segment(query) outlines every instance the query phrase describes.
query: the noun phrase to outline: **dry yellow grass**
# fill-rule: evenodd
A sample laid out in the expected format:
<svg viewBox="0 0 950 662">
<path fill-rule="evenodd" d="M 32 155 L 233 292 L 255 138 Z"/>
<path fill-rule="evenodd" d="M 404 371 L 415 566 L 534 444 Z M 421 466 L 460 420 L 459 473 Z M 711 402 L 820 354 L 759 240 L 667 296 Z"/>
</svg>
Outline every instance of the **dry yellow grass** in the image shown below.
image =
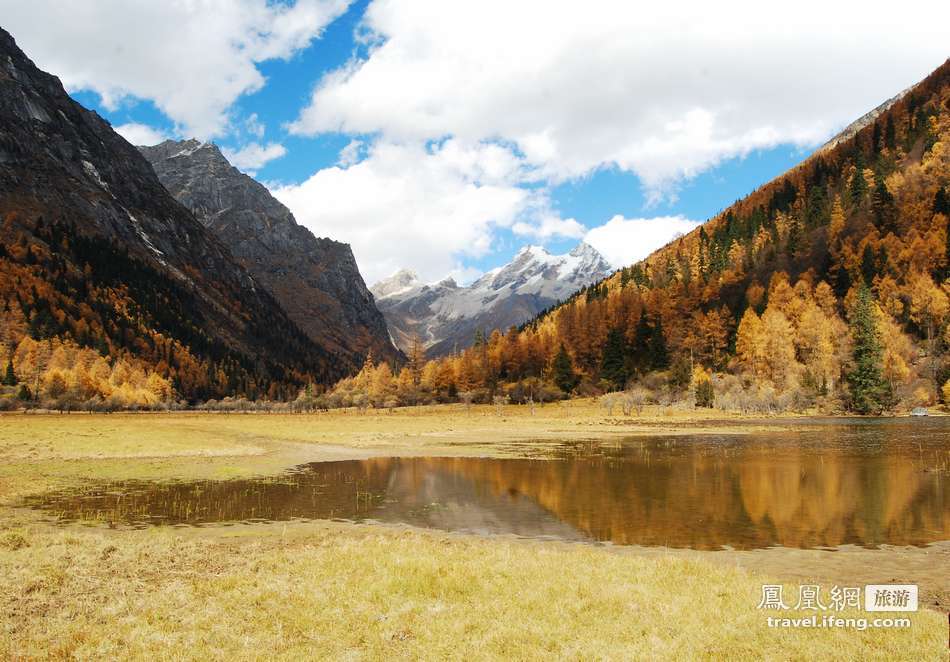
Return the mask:
<svg viewBox="0 0 950 662">
<path fill-rule="evenodd" d="M 360 458 L 383 453 L 499 456 L 519 454 L 567 439 L 601 438 L 612 435 L 697 433 L 710 428 L 718 432 L 763 429 L 760 419 L 729 414 L 730 427 L 723 425 L 724 413 L 710 410 L 681 411 L 649 406 L 640 417 L 608 417 L 595 401 L 582 400 L 536 407 L 507 406 L 500 417 L 494 407 L 447 405 L 358 413 L 353 410 L 306 415 L 262 414 L 153 413 L 96 415 L 82 414 L 0 414 L 0 502 L 94 476 L 106 479 L 131 478 L 154 479 L 226 478 L 277 473 L 295 464 L 324 459 Z"/>
<path fill-rule="evenodd" d="M 587 546 L 476 538 L 357 525 L 312 524 L 285 535 L 274 525 L 232 535 L 180 535 L 173 531 L 106 532 L 29 530 L 6 534 L 0 551 L 1 657 L 244 659 L 699 659 L 942 659 L 945 644 L 943 616 L 929 611 L 914 614 L 911 628 L 798 630 L 768 628 L 765 613 L 756 608 L 763 579 L 740 570 L 690 560 L 613 555 Z"/>
<path fill-rule="evenodd" d="M 914 615 L 912 628 L 899 630 L 770 630 L 757 604 L 765 575 L 684 555 L 614 553 L 591 546 L 461 536 L 385 527 L 324 523 L 120 531 L 52 526 L 10 506 L 18 496 L 76 483 L 87 478 L 213 478 L 273 474 L 301 461 L 380 454 L 512 454 L 567 438 L 601 437 L 613 433 L 696 431 L 709 421 L 651 411 L 637 427 L 607 420 L 590 403 L 567 411 L 546 406 L 534 415 L 513 408 L 500 418 L 490 409 L 437 408 L 362 415 L 338 413 L 308 416 L 195 414 L 0 416 L 0 526 L 0 658 L 69 658 L 298 659 L 580 658 L 725 659 L 945 659 L 945 616 L 927 610 Z"/>
</svg>

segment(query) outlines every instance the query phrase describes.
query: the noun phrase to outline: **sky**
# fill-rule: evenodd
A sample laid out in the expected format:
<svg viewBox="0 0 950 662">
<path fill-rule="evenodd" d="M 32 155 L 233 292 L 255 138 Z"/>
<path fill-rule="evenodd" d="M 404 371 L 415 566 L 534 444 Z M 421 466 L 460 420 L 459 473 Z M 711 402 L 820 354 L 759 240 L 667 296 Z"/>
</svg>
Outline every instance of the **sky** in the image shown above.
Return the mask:
<svg viewBox="0 0 950 662">
<path fill-rule="evenodd" d="M 462 0 L 65 0 L 0 0 L 1 22 L 38 66 L 58 76 L 75 99 L 100 113 L 134 145 L 194 137 L 215 142 L 235 165 L 264 183 L 313 233 L 349 243 L 368 284 L 406 267 L 432 282 L 449 275 L 464 283 L 509 260 L 526 243 L 561 253 L 586 240 L 617 267 L 636 261 L 794 165 L 854 119 L 926 76 L 945 60 L 950 3 L 934 3 L 926 19 L 893 24 L 893 12 L 866 2 L 801 2 L 782 14 L 764 11 L 759 3 L 733 1 L 641 3 Z"/>
</svg>

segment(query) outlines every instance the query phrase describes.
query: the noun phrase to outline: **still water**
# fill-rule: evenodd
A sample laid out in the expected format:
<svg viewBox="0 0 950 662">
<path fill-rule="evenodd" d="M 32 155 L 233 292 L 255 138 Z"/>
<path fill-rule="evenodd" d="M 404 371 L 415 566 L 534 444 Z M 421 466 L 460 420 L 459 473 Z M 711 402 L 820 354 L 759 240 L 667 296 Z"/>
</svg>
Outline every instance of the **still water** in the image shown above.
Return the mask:
<svg viewBox="0 0 950 662">
<path fill-rule="evenodd" d="M 701 549 L 787 547 L 833 547 L 847 543 L 871 547 L 881 544 L 921 545 L 950 539 L 950 419 L 795 422 L 798 431 L 733 435 L 693 435 L 641 437 L 620 441 L 567 443 L 543 457 L 512 459 L 441 457 L 398 457 L 316 463 L 302 466 L 278 478 L 170 483 L 129 482 L 93 485 L 80 492 L 60 493 L 27 503 L 63 521 L 92 520 L 118 526 L 181 525 L 310 519 L 336 519 L 398 523 L 455 531 Z"/>
</svg>

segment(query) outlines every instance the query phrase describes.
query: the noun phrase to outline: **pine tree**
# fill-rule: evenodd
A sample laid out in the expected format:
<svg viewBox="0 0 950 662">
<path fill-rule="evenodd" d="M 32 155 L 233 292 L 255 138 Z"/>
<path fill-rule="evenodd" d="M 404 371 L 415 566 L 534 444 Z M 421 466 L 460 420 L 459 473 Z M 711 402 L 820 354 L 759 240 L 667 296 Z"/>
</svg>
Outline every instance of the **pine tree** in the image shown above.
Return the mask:
<svg viewBox="0 0 950 662">
<path fill-rule="evenodd" d="M 652 330 L 650 346 L 650 350 L 651 368 L 657 370 L 666 369 L 669 365 L 669 358 L 665 338 L 663 331 L 661 318 L 657 317 L 656 323 Z"/>
<path fill-rule="evenodd" d="M 854 162 L 855 169 L 850 184 L 850 195 L 852 206 L 859 206 L 863 201 L 868 189 L 866 181 L 864 177 L 864 168 L 865 168 L 863 156 L 859 151 Z"/>
<path fill-rule="evenodd" d="M 888 149 L 893 150 L 896 145 L 896 137 L 895 128 L 892 115 L 888 115 L 884 132 L 884 144 Z"/>
<path fill-rule="evenodd" d="M 3 385 L 10 386 L 15 386 L 18 382 L 13 365 L 12 360 L 8 360 L 4 376 L 2 382 Z"/>
<path fill-rule="evenodd" d="M 883 178 L 878 176 L 873 194 L 872 202 L 875 219 L 875 223 L 882 235 L 886 235 L 888 232 L 897 233 L 896 220 L 897 222 L 897 213 L 896 204 L 893 196 L 890 192 Z"/>
<path fill-rule="evenodd" d="M 877 273 L 876 258 L 873 250 L 870 244 L 866 244 L 862 254 L 861 267 L 861 271 L 864 282 L 867 286 L 871 286 Z"/>
<path fill-rule="evenodd" d="M 851 317 L 852 352 L 854 367 L 847 377 L 851 400 L 851 408 L 860 414 L 880 413 L 890 402 L 890 388 L 882 374 L 882 364 L 883 350 L 875 316 L 875 307 L 869 290 L 865 284 L 859 288 L 857 299 Z"/>
<path fill-rule="evenodd" d="M 695 388 L 695 407 L 713 408 L 716 395 L 712 384 L 709 379 L 703 379 L 698 382 Z"/>
<path fill-rule="evenodd" d="M 613 328 L 608 333 L 603 353 L 601 369 L 601 376 L 611 384 L 614 389 L 621 389 L 626 385 L 627 373 L 624 357 L 624 341 L 621 329 Z"/>
<path fill-rule="evenodd" d="M 411 342 L 408 354 L 408 366 L 413 378 L 414 385 L 418 386 L 421 381 L 422 372 L 425 362 L 425 350 L 421 340 L 417 334 L 414 334 L 411 339 Z"/>
<path fill-rule="evenodd" d="M 563 343 L 562 343 L 556 356 L 553 365 L 553 379 L 555 383 L 560 389 L 566 393 L 570 393 L 578 383 L 578 377 L 574 369 L 572 360 Z"/>
<path fill-rule="evenodd" d="M 945 188 L 941 188 L 936 191 L 933 207 L 934 213 L 940 213 L 950 218 L 950 195 Z"/>
</svg>

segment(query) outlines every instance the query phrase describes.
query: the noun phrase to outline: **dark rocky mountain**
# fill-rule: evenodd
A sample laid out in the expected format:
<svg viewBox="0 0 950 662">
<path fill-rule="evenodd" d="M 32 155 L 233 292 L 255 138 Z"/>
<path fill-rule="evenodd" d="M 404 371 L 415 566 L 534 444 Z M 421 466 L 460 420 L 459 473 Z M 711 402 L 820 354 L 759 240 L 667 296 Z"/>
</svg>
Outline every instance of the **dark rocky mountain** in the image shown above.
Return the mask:
<svg viewBox="0 0 950 662">
<path fill-rule="evenodd" d="M 385 322 L 363 280 L 349 245 L 324 238 L 317 238 L 307 229 L 297 224 L 290 210 L 274 198 L 265 187 L 230 164 L 216 145 L 193 140 L 167 141 L 152 147 L 139 147 L 168 191 L 221 241 L 248 272 L 274 296 L 291 318 L 316 342 L 334 353 L 352 356 L 354 362 L 360 362 L 367 353 L 392 361 L 398 353 L 390 340 Z"/>
<path fill-rule="evenodd" d="M 353 369 L 352 358 L 339 359 L 312 341 L 285 313 L 271 294 L 234 259 L 229 249 L 166 190 L 145 158 L 103 119 L 70 98 L 57 78 L 38 69 L 23 53 L 9 34 L 0 29 L 0 290 L 0 311 L 17 318 L 21 310 L 33 337 L 66 338 L 114 356 L 123 355 L 142 360 L 173 378 L 184 396 L 198 398 L 226 395 L 290 395 L 299 384 L 312 380 L 328 384 Z"/>
<path fill-rule="evenodd" d="M 414 336 L 418 336 L 430 356 L 441 356 L 469 347 L 478 331 L 487 335 L 496 329 L 503 331 L 529 320 L 545 309 L 609 274 L 612 268 L 591 245 L 582 242 L 566 255 L 553 255 L 540 246 L 525 246 L 508 264 L 490 271 L 467 287 L 460 287 L 450 278 L 435 284 L 422 284 L 413 272 L 404 269 L 372 286 L 379 307 L 386 319 L 393 337 L 399 346 L 407 351 Z"/>
</svg>

